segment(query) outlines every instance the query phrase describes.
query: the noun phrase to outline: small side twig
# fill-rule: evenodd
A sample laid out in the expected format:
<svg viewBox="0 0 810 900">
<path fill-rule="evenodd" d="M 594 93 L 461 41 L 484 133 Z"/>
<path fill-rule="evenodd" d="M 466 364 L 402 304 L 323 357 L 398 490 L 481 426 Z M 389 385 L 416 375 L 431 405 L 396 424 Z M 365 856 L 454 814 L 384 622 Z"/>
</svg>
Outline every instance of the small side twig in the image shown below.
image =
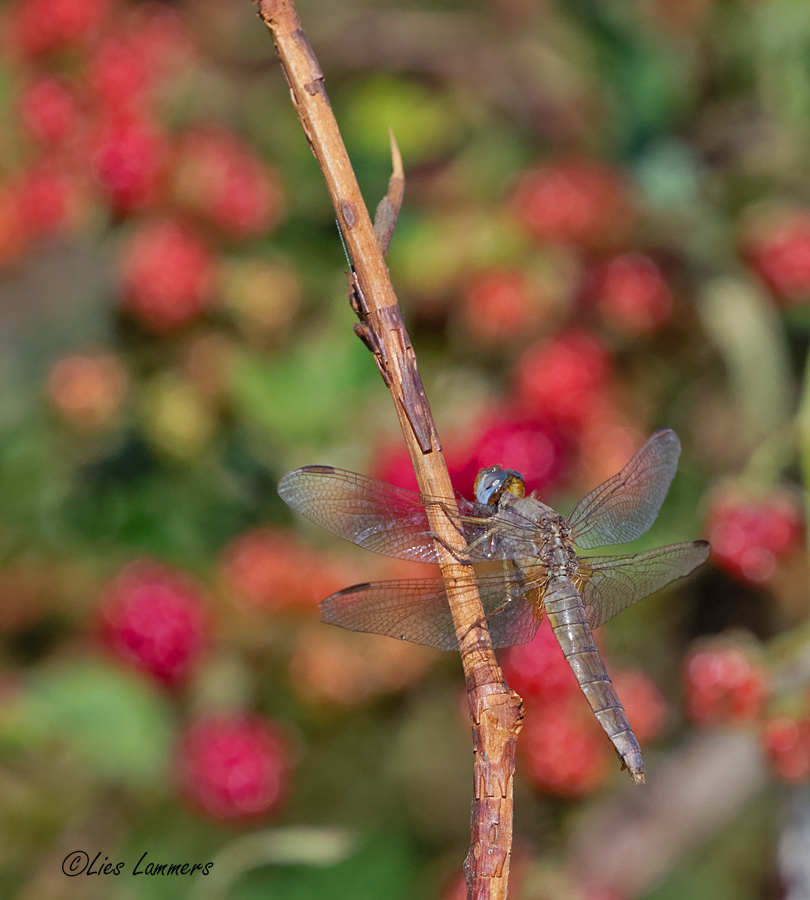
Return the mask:
<svg viewBox="0 0 810 900">
<path fill-rule="evenodd" d="M 521 699 L 505 685 L 494 655 L 471 569 L 456 561 L 465 548 L 454 505 L 453 492 L 436 429 L 418 371 L 416 359 L 383 258 L 396 219 L 386 208 L 377 216 L 380 234 L 375 235 L 323 84 L 323 75 L 300 23 L 292 0 L 258 0 L 259 14 L 271 32 L 301 124 L 323 175 L 355 268 L 356 288 L 354 301 L 361 319 L 360 333 L 373 352 L 392 396 L 422 494 L 448 498 L 446 503 L 427 506 L 431 527 L 437 536 L 437 547 L 459 644 L 471 711 L 475 763 L 471 847 L 465 863 L 469 897 L 475 900 L 499 900 L 506 898 L 512 834 L 514 755 L 522 713 Z M 397 186 L 388 189 L 392 209 L 399 204 L 390 198 Z M 395 177 L 401 177 L 401 167 L 395 163 Z"/>
</svg>

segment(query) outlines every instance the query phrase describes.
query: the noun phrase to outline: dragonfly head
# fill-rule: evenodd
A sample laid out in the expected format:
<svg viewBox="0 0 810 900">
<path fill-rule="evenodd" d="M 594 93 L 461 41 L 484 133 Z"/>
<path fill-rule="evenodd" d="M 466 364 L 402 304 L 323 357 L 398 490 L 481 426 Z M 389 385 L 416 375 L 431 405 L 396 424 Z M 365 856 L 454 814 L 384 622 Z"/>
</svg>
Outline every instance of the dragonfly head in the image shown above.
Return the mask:
<svg viewBox="0 0 810 900">
<path fill-rule="evenodd" d="M 475 492 L 477 502 L 483 505 L 497 506 L 504 493 L 509 493 L 520 499 L 525 495 L 525 481 L 519 472 L 496 465 L 488 468 L 482 468 L 477 475 L 475 482 Z"/>
</svg>

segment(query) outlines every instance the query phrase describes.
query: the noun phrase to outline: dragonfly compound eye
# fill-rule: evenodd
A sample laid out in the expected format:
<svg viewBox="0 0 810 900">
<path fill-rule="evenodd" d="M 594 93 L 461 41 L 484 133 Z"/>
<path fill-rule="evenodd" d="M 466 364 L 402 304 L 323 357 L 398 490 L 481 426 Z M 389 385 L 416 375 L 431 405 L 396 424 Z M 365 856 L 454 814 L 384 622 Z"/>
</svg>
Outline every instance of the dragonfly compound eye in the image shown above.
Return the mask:
<svg viewBox="0 0 810 900">
<path fill-rule="evenodd" d="M 514 470 L 504 469 L 498 465 L 480 470 L 476 478 L 475 485 L 476 501 L 483 505 L 497 506 L 505 491 L 519 498 L 525 495 L 525 483 L 521 474 Z"/>
</svg>

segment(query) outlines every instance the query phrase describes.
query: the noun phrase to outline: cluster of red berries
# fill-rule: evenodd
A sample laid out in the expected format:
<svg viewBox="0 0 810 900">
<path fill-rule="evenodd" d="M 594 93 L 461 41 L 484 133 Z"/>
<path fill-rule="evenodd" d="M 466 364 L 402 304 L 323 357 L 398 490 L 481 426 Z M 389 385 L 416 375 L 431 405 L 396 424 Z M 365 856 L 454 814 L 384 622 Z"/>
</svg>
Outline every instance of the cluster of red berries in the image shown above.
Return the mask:
<svg viewBox="0 0 810 900">
<path fill-rule="evenodd" d="M 778 560 L 788 555 L 799 543 L 802 530 L 800 511 L 796 503 L 788 494 L 776 493 L 755 497 L 736 492 L 726 492 L 715 497 L 708 508 L 708 535 L 714 558 L 728 572 L 743 581 L 754 584 L 766 582 L 774 572 Z"/>
<path fill-rule="evenodd" d="M 802 208 L 776 210 L 761 216 L 749 225 L 748 232 L 743 240 L 742 252 L 747 261 L 780 303 L 788 305 L 810 301 L 810 210 Z"/>
<path fill-rule="evenodd" d="M 538 787 L 548 793 L 563 797 L 582 797 L 599 787 L 608 775 L 613 754 L 611 746 L 591 711 L 548 623 L 544 619 L 533 642 L 508 649 L 504 657 L 503 670 L 508 684 L 525 699 L 526 716 L 519 746 L 525 774 Z M 643 741 L 651 740 L 660 732 L 666 717 L 666 704 L 660 692 L 649 678 L 638 670 L 617 673 L 613 681 L 637 737 Z"/>
<path fill-rule="evenodd" d="M 810 780 L 810 696 L 795 698 L 794 709 L 789 712 L 785 710 L 785 697 L 776 698 L 772 693 L 768 671 L 752 649 L 720 642 L 696 650 L 687 658 L 683 672 L 686 712 L 699 725 L 753 725 L 759 729 L 760 741 L 774 777 L 782 782 L 793 783 Z M 768 706 L 779 706 L 771 713 Z"/>
<path fill-rule="evenodd" d="M 577 160 L 552 163 L 524 172 L 514 187 L 510 209 L 514 218 L 547 257 L 544 266 L 530 270 L 518 266 L 480 270 L 469 280 L 460 298 L 463 321 L 468 332 L 481 344 L 522 344 L 543 330 L 552 330 L 574 301 L 579 301 L 584 315 L 592 308 L 609 330 L 626 337 L 649 336 L 664 327 L 671 317 L 674 304 L 673 292 L 661 267 L 651 256 L 640 252 L 618 252 L 628 245 L 636 215 L 629 190 L 618 170 L 594 161 Z"/>
<path fill-rule="evenodd" d="M 287 793 L 292 759 L 287 741 L 272 721 L 240 711 L 196 717 L 186 728 L 176 754 L 175 766 L 182 793 L 196 809 L 216 818 L 230 820 L 252 818 L 274 812 L 282 805 Z M 127 565 L 109 584 L 102 599 L 103 632 L 115 655 L 166 685 L 178 688 L 200 661 L 208 642 L 210 615 L 203 589 L 181 572 L 156 562 L 142 560 Z"/>
<path fill-rule="evenodd" d="M 690 718 L 698 724 L 740 724 L 756 720 L 763 710 L 768 694 L 769 687 L 765 671 L 748 652 L 737 646 L 710 646 L 694 651 L 685 661 L 683 677 L 685 686 L 685 707 Z"/>
<path fill-rule="evenodd" d="M 519 178 L 514 190 L 513 207 L 516 217 L 536 240 L 543 243 L 573 245 L 590 249 L 612 246 L 622 241 L 628 234 L 635 218 L 635 212 L 626 187 L 618 171 L 602 163 L 591 160 L 567 160 L 544 165 L 526 172 Z"/>
<path fill-rule="evenodd" d="M 106 207 L 114 217 L 134 219 L 132 231 L 121 250 L 119 278 L 123 306 L 148 329 L 164 333 L 202 314 L 212 303 L 221 242 L 258 237 L 278 224 L 283 205 L 279 178 L 248 143 L 224 128 L 204 125 L 173 135 L 163 124 L 163 111 L 195 61 L 194 40 L 182 15 L 164 4 L 125 6 L 114 0 L 68 0 L 46 14 L 32 0 L 17 0 L 7 12 L 9 32 L 17 38 L 9 47 L 22 84 L 16 104 L 16 128 L 28 146 L 30 163 L 0 181 L 0 263 L 18 258 L 38 236 L 85 227 L 93 204 Z"/>
<path fill-rule="evenodd" d="M 810 778 L 810 712 L 806 711 L 800 716 L 778 715 L 772 718 L 766 723 L 762 735 L 762 744 L 774 776 L 779 780 L 786 783 L 807 782 Z"/>
</svg>

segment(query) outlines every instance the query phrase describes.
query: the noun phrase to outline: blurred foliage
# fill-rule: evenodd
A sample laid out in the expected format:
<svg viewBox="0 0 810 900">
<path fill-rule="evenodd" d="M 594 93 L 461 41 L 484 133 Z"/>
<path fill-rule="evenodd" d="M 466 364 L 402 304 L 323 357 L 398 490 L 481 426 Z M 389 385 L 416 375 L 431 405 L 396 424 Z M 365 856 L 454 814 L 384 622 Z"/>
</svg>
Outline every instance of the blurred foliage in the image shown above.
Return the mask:
<svg viewBox="0 0 810 900">
<path fill-rule="evenodd" d="M 419 576 L 420 571 L 350 549 L 289 514 L 274 490 L 278 477 L 299 464 L 328 463 L 413 486 L 395 415 L 372 358 L 352 333 L 343 259 L 326 190 L 298 123 L 269 37 L 250 3 L 63 0 L 47 10 L 32 0 L 2 0 L 0 21 L 0 898 L 410 898 L 460 898 L 459 867 L 466 852 L 471 759 L 459 660 L 372 636 L 347 635 L 318 624 L 317 601 L 351 582 Z M 403 151 L 407 192 L 388 261 L 457 489 L 468 496 L 478 464 L 515 466 L 561 512 L 622 465 L 653 429 L 671 425 L 684 443 L 679 472 L 660 518 L 637 549 L 703 536 L 712 539 L 714 560 L 701 572 L 617 618 L 600 638 L 612 670 L 628 684 L 625 705 L 643 740 L 649 786 L 632 792 L 601 737 L 593 745 L 579 707 L 554 708 L 571 740 L 538 779 L 525 743 L 517 773 L 514 898 L 798 898 L 810 879 L 807 507 L 810 470 L 810 6 L 802 0 L 498 0 L 494 3 L 299 2 L 298 6 L 370 209 L 390 177 L 389 126 Z M 124 864 L 122 875 L 68 878 L 60 867 L 76 849 Z M 712 801 L 677 823 L 666 821 L 680 772 Z M 153 863 L 215 863 L 208 876 L 130 876 L 144 852 Z M 730 756 L 722 784 L 710 778 L 710 746 L 725 737 L 745 743 L 749 756 Z M 634 859 L 621 845 L 626 810 L 651 817 Z M 192 726 L 225 711 L 236 724 L 189 748 Z M 529 680 L 548 676 L 546 657 L 529 652 Z M 698 647 L 710 654 L 698 677 L 683 663 Z M 144 557 L 161 564 L 147 575 L 129 564 Z"/>
</svg>

